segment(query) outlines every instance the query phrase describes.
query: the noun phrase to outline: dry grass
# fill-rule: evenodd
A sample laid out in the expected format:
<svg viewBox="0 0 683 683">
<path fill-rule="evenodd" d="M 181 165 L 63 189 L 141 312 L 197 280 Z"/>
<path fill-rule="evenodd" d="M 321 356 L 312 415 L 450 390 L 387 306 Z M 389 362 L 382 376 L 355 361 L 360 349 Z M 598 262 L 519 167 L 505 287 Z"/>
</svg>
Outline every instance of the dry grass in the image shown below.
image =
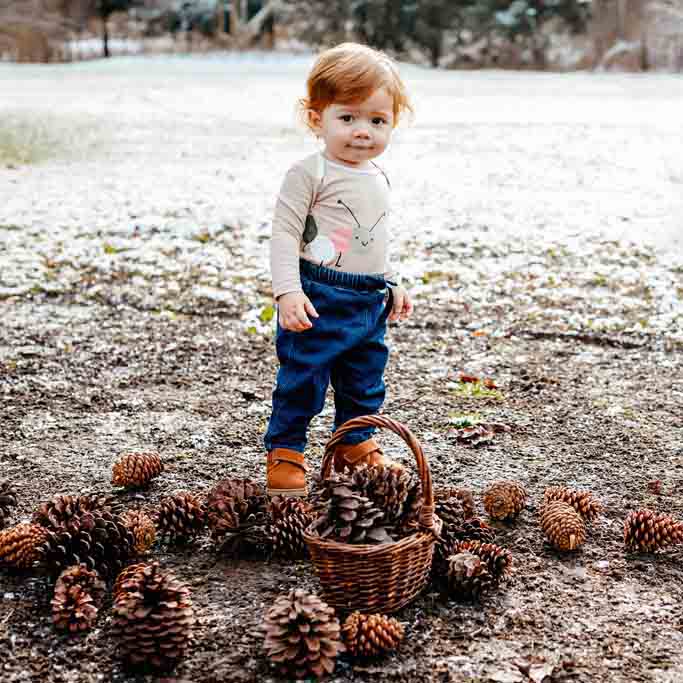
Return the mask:
<svg viewBox="0 0 683 683">
<path fill-rule="evenodd" d="M 78 157 L 89 154 L 101 144 L 101 132 L 99 126 L 92 122 L 81 121 L 71 117 L 59 117 L 45 113 L 4 112 L 0 113 L 0 164 L 29 165 L 38 164 L 55 158 Z"/>
</svg>

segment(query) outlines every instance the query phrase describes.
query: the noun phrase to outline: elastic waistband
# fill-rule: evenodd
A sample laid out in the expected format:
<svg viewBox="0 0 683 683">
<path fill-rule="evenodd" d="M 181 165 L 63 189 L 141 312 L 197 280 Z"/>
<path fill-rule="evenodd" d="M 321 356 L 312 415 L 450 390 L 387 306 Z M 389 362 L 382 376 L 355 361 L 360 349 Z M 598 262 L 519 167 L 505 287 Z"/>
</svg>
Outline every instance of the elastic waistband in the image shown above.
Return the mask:
<svg viewBox="0 0 683 683">
<path fill-rule="evenodd" d="M 304 259 L 300 259 L 300 275 L 314 281 L 354 290 L 365 291 L 375 291 L 387 288 L 387 282 L 383 274 L 372 274 L 354 273 L 339 271 L 316 264 Z"/>
</svg>

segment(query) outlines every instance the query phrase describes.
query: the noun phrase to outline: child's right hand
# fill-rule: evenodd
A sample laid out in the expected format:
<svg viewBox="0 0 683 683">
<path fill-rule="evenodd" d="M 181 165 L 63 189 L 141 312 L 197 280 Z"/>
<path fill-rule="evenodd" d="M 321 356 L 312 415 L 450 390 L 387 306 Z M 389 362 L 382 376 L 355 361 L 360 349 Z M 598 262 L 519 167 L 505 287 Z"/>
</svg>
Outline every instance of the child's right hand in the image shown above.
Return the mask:
<svg viewBox="0 0 683 683">
<path fill-rule="evenodd" d="M 300 332 L 310 328 L 313 326 L 308 316 L 318 318 L 319 316 L 313 305 L 307 296 L 301 290 L 284 294 L 278 298 L 279 316 L 279 324 L 284 329 L 296 332 Z"/>
</svg>

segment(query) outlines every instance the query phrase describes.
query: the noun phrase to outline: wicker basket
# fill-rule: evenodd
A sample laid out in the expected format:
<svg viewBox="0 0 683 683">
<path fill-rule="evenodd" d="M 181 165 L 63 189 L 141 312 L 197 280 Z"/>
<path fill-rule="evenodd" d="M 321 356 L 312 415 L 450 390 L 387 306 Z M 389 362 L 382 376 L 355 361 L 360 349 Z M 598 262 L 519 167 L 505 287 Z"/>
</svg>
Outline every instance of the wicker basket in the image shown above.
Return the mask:
<svg viewBox="0 0 683 683">
<path fill-rule="evenodd" d="M 439 518 L 434 515 L 434 502 L 430 470 L 419 442 L 407 427 L 392 419 L 377 415 L 370 415 L 349 420 L 337 430 L 327 444 L 322 465 L 322 478 L 329 478 L 335 447 L 347 433 L 356 428 L 370 425 L 391 430 L 404 439 L 414 454 L 423 489 L 424 502 L 418 521 L 422 530 L 391 544 L 370 545 L 348 544 L 321 538 L 307 530 L 304 537 L 320 580 L 325 601 L 337 609 L 344 611 L 356 610 L 367 613 L 388 613 L 398 610 L 416 598 L 429 580 L 435 541 L 441 526 Z"/>
</svg>

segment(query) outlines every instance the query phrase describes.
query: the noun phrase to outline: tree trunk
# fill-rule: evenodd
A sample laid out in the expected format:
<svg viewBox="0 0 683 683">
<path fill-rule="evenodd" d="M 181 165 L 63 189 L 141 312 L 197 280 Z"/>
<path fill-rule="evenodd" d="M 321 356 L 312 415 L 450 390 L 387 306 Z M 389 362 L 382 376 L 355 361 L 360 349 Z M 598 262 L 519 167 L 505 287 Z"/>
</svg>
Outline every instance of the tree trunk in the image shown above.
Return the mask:
<svg viewBox="0 0 683 683">
<path fill-rule="evenodd" d="M 109 44 L 108 21 L 108 17 L 102 17 L 103 29 L 103 42 L 104 58 L 110 58 Z"/>
</svg>

